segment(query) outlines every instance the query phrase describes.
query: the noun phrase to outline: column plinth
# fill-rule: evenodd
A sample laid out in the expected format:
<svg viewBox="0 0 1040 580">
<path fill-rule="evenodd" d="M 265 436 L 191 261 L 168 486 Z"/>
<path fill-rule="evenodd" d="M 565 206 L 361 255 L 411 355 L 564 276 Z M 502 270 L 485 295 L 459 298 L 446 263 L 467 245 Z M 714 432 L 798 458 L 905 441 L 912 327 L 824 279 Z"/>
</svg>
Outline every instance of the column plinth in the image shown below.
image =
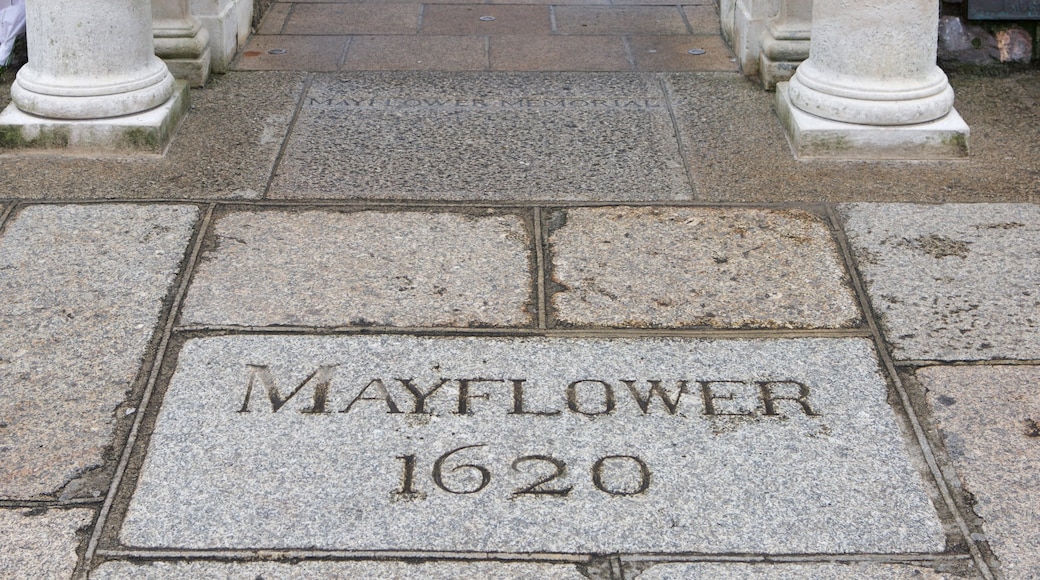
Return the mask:
<svg viewBox="0 0 1040 580">
<path fill-rule="evenodd" d="M 148 0 L 78 0 L 74 2 L 28 2 L 26 8 L 28 63 L 20 69 L 11 89 L 11 103 L 0 116 L 0 145 L 7 147 L 71 148 L 97 150 L 138 150 L 161 151 L 186 108 L 187 96 L 184 86 L 176 84 L 166 65 L 154 54 L 151 7 Z"/>
<path fill-rule="evenodd" d="M 968 127 L 953 109 L 954 94 L 945 75 L 936 64 L 938 0 L 903 1 L 813 0 L 810 57 L 799 65 L 790 82 L 778 85 L 778 109 L 796 154 L 801 157 L 887 158 L 931 159 L 967 156 Z"/>
</svg>

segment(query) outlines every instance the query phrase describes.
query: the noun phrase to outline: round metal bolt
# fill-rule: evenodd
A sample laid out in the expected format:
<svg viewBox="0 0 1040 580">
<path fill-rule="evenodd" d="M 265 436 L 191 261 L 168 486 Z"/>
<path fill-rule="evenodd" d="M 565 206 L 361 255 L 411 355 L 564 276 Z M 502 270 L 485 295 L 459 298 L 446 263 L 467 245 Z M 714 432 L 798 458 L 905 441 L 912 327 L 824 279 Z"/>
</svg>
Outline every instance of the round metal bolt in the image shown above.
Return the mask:
<svg viewBox="0 0 1040 580">
<path fill-rule="evenodd" d="M 285 54 L 289 51 L 286 49 L 280 48 L 276 48 L 274 49 L 270 49 L 267 54 L 278 55 Z"/>
<path fill-rule="evenodd" d="M 702 55 L 706 54 L 706 50 L 697 48 L 687 50 L 688 54 L 695 55 Z"/>
<path fill-rule="evenodd" d="M 482 16 L 478 18 L 480 21 L 491 22 L 489 21 L 494 21 L 497 19 L 493 16 Z"/>
</svg>

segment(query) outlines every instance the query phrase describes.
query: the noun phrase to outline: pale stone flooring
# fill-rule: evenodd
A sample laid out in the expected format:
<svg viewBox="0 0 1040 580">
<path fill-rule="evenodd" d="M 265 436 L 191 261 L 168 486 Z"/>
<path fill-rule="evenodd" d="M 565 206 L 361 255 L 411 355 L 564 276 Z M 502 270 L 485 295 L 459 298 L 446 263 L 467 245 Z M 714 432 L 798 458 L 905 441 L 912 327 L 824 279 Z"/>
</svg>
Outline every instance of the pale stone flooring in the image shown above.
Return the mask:
<svg viewBox="0 0 1040 580">
<path fill-rule="evenodd" d="M 720 37 L 712 3 L 554 3 L 276 2 L 229 72 L 192 93 L 193 109 L 164 156 L 137 158 L 0 151 L 0 578 L 1032 578 L 1040 576 L 1040 483 L 1040 233 L 1039 74 L 953 75 L 959 110 L 972 128 L 972 158 L 963 162 L 795 162 L 771 109 L 772 96 L 738 73 Z"/>
</svg>

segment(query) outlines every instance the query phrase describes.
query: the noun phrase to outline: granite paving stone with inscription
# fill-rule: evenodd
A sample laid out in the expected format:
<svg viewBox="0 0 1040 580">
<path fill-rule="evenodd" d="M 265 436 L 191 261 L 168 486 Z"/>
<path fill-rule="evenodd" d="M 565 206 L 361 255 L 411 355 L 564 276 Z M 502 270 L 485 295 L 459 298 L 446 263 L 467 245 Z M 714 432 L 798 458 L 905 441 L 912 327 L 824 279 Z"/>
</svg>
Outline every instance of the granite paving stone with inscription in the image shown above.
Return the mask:
<svg viewBox="0 0 1040 580">
<path fill-rule="evenodd" d="M 1040 530 L 1037 526 L 1037 516 L 1040 512 L 1040 482 L 1036 477 L 1040 464 L 1040 366 L 975 366 L 971 367 L 928 367 L 917 371 L 917 377 L 928 391 L 928 401 L 947 452 L 973 500 L 972 509 L 983 518 L 986 537 L 1000 559 L 1003 571 L 1007 578 L 1034 578 L 1040 576 Z"/>
<path fill-rule="evenodd" d="M 735 0 L 488 0 L 234 1 L 254 8 L 253 35 L 226 39 L 242 48 L 230 63 L 220 63 L 220 35 L 209 35 L 214 68 L 230 68 L 191 92 L 190 110 L 161 156 L 0 150 L 0 578 L 137 579 L 458 578 L 491 579 L 1040 579 L 1036 442 L 1040 442 L 1040 191 L 1039 68 L 949 74 L 971 134 L 971 156 L 955 162 L 795 160 L 774 110 L 775 94 L 742 72 L 737 56 L 758 41 L 733 39 L 728 23 L 742 17 Z M 14 70 L 0 71 L 0 108 L 9 105 Z"/>
<path fill-rule="evenodd" d="M 629 73 L 609 74 L 481 73 L 354 73 L 352 75 L 317 75 L 303 101 L 303 107 L 272 188 L 272 197 L 297 199 L 324 198 L 505 199 L 688 199 L 692 196 L 659 80 L 652 75 Z"/>
<path fill-rule="evenodd" d="M 537 552 L 657 552 L 876 553 L 941 551 L 945 537 L 919 473 L 914 469 L 890 407 L 870 343 L 864 340 L 705 341 L 673 339 L 565 339 L 228 336 L 190 340 L 181 351 L 120 536 L 126 546 L 197 549 L 246 548 Z"/>
<path fill-rule="evenodd" d="M 867 286 L 866 290 L 897 358 L 916 360 L 1040 359 L 1040 253 L 1037 241 L 1040 237 L 1040 206 L 1021 204 L 952 204 L 933 206 L 906 204 L 848 204 L 840 208 L 855 259 Z"/>
<path fill-rule="evenodd" d="M 725 328 L 756 327 L 834 328 L 854 325 L 861 318 L 835 243 L 823 221 L 803 211 L 744 210 L 610 207 L 606 208 L 559 210 L 551 221 L 563 224 L 549 236 L 554 281 L 563 287 L 551 297 L 558 319 L 576 325 L 673 327 L 706 326 Z"/>
<path fill-rule="evenodd" d="M 103 205 L 32 205 L 19 210 L 0 236 L 0 469 L 0 499 L 30 498 L 51 494 L 85 472 L 101 465 L 103 452 L 112 442 L 116 408 L 124 401 L 138 372 L 167 294 L 181 263 L 199 211 L 194 206 L 109 204 Z M 103 484 L 83 492 L 97 496 L 105 492 Z"/>
<path fill-rule="evenodd" d="M 325 326 L 521 326 L 530 323 L 530 239 L 525 225 L 518 215 L 494 212 L 482 214 L 393 212 L 271 211 L 258 213 L 244 211 L 230 214 L 216 221 L 214 244 L 205 254 L 189 291 L 181 319 L 181 324 L 259 326 L 288 325 Z"/>
</svg>

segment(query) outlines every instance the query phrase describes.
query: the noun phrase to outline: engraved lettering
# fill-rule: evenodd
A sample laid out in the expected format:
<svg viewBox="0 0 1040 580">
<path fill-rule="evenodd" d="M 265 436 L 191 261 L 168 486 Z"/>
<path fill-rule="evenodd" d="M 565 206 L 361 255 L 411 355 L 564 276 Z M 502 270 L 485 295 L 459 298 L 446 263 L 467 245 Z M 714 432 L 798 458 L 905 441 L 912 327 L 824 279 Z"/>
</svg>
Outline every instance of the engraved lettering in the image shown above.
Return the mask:
<svg viewBox="0 0 1040 580">
<path fill-rule="evenodd" d="M 474 383 L 502 383 L 506 381 L 499 379 L 492 379 L 474 378 L 472 379 L 458 379 L 458 406 L 456 414 L 461 415 L 465 415 L 472 414 L 469 408 L 469 401 L 472 399 L 480 399 L 489 400 L 489 393 L 473 394 L 470 393 L 470 385 Z"/>
<path fill-rule="evenodd" d="M 415 402 L 412 414 L 430 414 L 431 412 L 425 408 L 425 403 L 428 398 L 451 380 L 443 377 L 439 383 L 426 392 L 422 391 L 411 382 L 415 379 L 394 379 L 399 382 L 415 397 Z"/>
<path fill-rule="evenodd" d="M 639 458 L 634 456 L 624 455 L 617 455 L 604 457 L 595 462 L 592 468 L 592 478 L 594 486 L 598 489 L 611 495 L 620 496 L 626 496 L 637 495 L 644 492 L 648 489 L 651 482 L 651 476 L 648 466 Z M 604 482 L 604 478 L 603 473 L 605 464 L 610 461 L 617 465 L 619 459 L 634 462 L 639 469 L 639 483 L 635 488 L 630 490 L 612 487 L 608 487 Z"/>
<path fill-rule="evenodd" d="M 598 380 L 581 380 L 570 383 L 566 392 L 569 409 L 574 412 L 590 416 L 605 415 L 613 411 L 616 405 L 616 399 L 612 388 L 610 384 L 604 381 Z M 582 384 L 597 385 L 602 386 L 603 394 L 602 410 L 598 411 L 587 411 L 582 409 L 581 399 L 578 392 L 578 386 Z"/>
<path fill-rule="evenodd" d="M 527 381 L 523 379 L 511 379 L 513 390 L 513 410 L 508 414 L 519 415 L 535 415 L 550 416 L 557 415 L 561 412 L 559 410 L 551 411 L 529 411 L 524 408 L 524 383 Z"/>
<path fill-rule="evenodd" d="M 348 413 L 358 400 L 384 401 L 389 409 L 387 413 L 396 414 L 401 412 L 387 390 L 382 380 L 377 378 L 370 381 L 340 413 Z M 373 388 L 379 393 L 375 396 L 363 396 L 371 388 Z"/>
<path fill-rule="evenodd" d="M 249 373 L 248 385 L 243 403 L 238 412 L 243 413 L 251 412 L 249 406 L 251 396 L 254 386 L 258 381 L 265 389 L 271 404 L 272 412 L 278 412 L 285 404 L 299 393 L 307 385 L 314 382 L 314 389 L 310 406 L 300 411 L 303 413 L 310 414 L 326 413 L 325 409 L 328 397 L 329 386 L 338 365 L 329 365 L 321 366 L 309 375 L 286 397 L 282 397 L 268 366 L 264 365 L 246 365 Z"/>
<path fill-rule="evenodd" d="M 673 400 L 661 385 L 662 380 L 648 380 L 647 382 L 650 386 L 645 396 L 641 394 L 635 384 L 636 380 L 621 380 L 628 388 L 629 391 L 644 414 L 648 414 L 651 400 L 655 393 L 662 402 L 669 414 L 674 415 L 676 412 L 681 398 L 684 393 L 688 393 L 687 386 L 687 381 L 681 380 L 677 382 L 677 391 Z"/>
<path fill-rule="evenodd" d="M 810 393 L 808 386 L 797 381 L 789 380 L 783 381 L 760 381 L 756 382 L 760 390 L 762 403 L 767 416 L 773 416 L 781 414 L 777 411 L 776 404 L 777 401 L 792 401 L 797 403 L 806 416 L 818 416 L 811 406 L 807 399 Z M 791 395 L 777 394 L 774 389 L 780 388 L 785 386 L 793 386 L 797 387 L 797 395 Z"/>
<path fill-rule="evenodd" d="M 446 460 L 456 453 L 469 449 L 476 448 L 485 447 L 484 444 L 459 447 L 442 455 L 435 461 L 433 469 L 432 476 L 436 485 L 446 492 L 459 495 L 476 493 L 484 489 L 490 481 L 491 475 L 489 470 L 483 466 L 472 464 L 460 464 L 451 469 L 451 473 L 461 470 L 474 470 L 480 474 L 481 482 L 471 489 L 453 489 L 447 486 L 443 479 L 443 465 Z"/>
<path fill-rule="evenodd" d="M 753 415 L 753 411 L 722 412 L 715 405 L 715 400 L 724 400 L 731 401 L 735 398 L 735 394 L 731 392 L 723 394 L 718 393 L 713 390 L 712 385 L 731 384 L 747 385 L 746 381 L 726 380 L 713 380 L 711 381 L 697 381 L 701 389 L 704 411 L 703 415 L 714 416 L 748 416 Z"/>
<path fill-rule="evenodd" d="M 514 491 L 512 495 L 515 496 L 528 494 L 535 495 L 550 495 L 564 497 L 568 495 L 573 489 L 573 485 L 562 488 L 552 489 L 541 488 L 542 486 L 566 474 L 566 465 L 563 461 L 547 455 L 531 455 L 518 458 L 514 460 L 511 466 L 514 471 L 520 471 L 519 465 L 526 462 L 543 462 L 552 465 L 554 469 L 553 473 L 538 480 L 534 483 L 526 487 Z"/>
</svg>

